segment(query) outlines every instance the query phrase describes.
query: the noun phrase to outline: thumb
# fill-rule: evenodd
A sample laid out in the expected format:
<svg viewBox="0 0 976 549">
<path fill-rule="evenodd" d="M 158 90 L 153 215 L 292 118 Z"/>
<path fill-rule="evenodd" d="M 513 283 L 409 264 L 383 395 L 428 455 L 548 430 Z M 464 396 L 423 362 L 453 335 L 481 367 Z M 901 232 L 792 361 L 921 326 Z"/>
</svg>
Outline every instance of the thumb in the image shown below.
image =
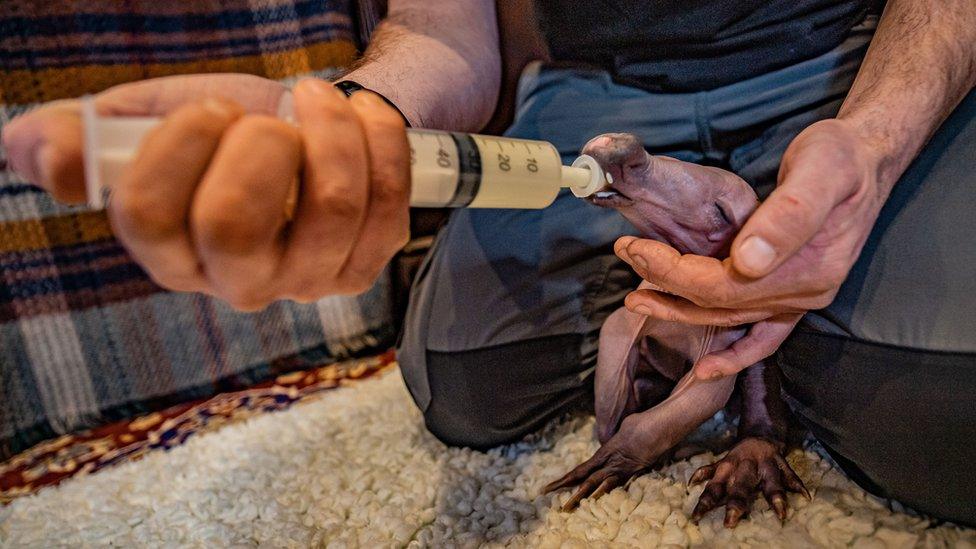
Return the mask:
<svg viewBox="0 0 976 549">
<path fill-rule="evenodd" d="M 79 102 L 75 100 L 63 100 L 45 104 L 14 119 L 3 128 L 2 143 L 7 152 L 10 168 L 24 179 L 42 187 L 63 202 L 83 202 L 85 198 L 84 173 L 82 162 L 82 128 Z M 280 83 L 255 76 L 242 74 L 199 74 L 158 78 L 118 85 L 95 95 L 97 110 L 104 115 L 145 116 L 162 116 L 190 101 L 197 101 L 211 97 L 220 97 L 238 102 L 246 112 L 275 114 L 281 97 L 286 88 Z"/>
<path fill-rule="evenodd" d="M 731 250 L 732 266 L 742 275 L 755 278 L 767 275 L 790 257 L 816 234 L 838 201 L 836 185 L 826 183 L 828 170 L 819 162 L 800 156 L 789 163 L 785 158 L 780 171 L 781 183 L 750 217 L 734 240 Z"/>
<path fill-rule="evenodd" d="M 26 181 L 41 186 L 59 200 L 70 203 L 83 202 L 85 198 L 83 170 L 81 158 L 82 152 L 82 131 L 77 101 L 56 101 L 16 118 L 3 128 L 2 145 L 6 150 L 11 170 Z"/>
<path fill-rule="evenodd" d="M 199 74 L 162 77 L 128 83 L 110 88 L 96 95 L 96 104 L 100 114 L 134 116 L 163 116 L 191 101 L 199 101 L 209 98 L 220 98 L 237 102 L 246 113 L 276 114 L 279 100 L 287 88 L 278 82 L 252 75 L 251 74 Z"/>
</svg>

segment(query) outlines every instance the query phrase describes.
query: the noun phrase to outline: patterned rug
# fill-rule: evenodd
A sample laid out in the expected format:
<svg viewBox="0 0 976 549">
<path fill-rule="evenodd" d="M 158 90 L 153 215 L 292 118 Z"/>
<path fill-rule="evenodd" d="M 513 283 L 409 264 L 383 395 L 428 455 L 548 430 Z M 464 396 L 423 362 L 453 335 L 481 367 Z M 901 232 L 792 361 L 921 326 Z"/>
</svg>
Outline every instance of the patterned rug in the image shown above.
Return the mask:
<svg viewBox="0 0 976 549">
<path fill-rule="evenodd" d="M 558 510 L 571 494 L 543 495 L 542 487 L 594 452 L 593 418 L 579 416 L 557 421 L 520 442 L 485 452 L 446 447 L 425 430 L 422 417 L 388 359 L 336 369 L 372 378 L 305 398 L 283 411 L 255 414 L 188 440 L 168 451 L 147 451 L 137 460 L 126 459 L 95 474 L 79 476 L 0 506 L 0 547 L 36 548 L 113 547 L 536 547 L 567 548 L 610 547 L 733 547 L 976 548 L 976 531 L 901 512 L 898 505 L 869 496 L 840 473 L 814 443 L 787 456 L 813 495 L 812 501 L 790 495 L 790 517 L 782 524 L 764 501 L 758 500 L 750 517 L 733 530 L 722 527 L 722 512 L 710 512 L 697 525 L 688 519 L 703 487 L 687 485 L 693 470 L 714 460 L 713 443 L 729 439 L 732 426 L 719 414 L 686 440 L 674 461 L 568 513 Z M 211 426 L 213 417 L 228 418 L 225 406 L 216 403 L 200 416 Z M 165 419 L 152 430 L 163 440 Z"/>
<path fill-rule="evenodd" d="M 113 423 L 95 429 L 62 436 L 39 444 L 0 464 L 0 503 L 6 504 L 19 497 L 31 494 L 46 486 L 56 485 L 69 478 L 84 476 L 117 464 L 140 459 L 149 452 L 168 450 L 182 444 L 193 435 L 216 430 L 230 423 L 241 421 L 259 414 L 282 410 L 305 398 L 376 374 L 395 367 L 394 353 L 390 351 L 382 355 L 323 366 L 312 370 L 293 372 L 243 391 L 223 393 L 208 399 L 186 403 L 130 420 Z"/>
</svg>

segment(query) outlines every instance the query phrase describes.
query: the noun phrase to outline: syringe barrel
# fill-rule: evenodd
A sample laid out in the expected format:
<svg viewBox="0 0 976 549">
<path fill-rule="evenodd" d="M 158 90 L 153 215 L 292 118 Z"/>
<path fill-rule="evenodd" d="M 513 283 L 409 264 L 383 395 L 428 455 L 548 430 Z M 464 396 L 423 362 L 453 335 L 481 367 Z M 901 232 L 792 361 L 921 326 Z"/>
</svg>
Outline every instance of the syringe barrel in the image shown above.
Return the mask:
<svg viewBox="0 0 976 549">
<path fill-rule="evenodd" d="M 562 186 L 568 186 L 570 182 L 563 182 L 564 171 L 575 168 L 563 168 L 558 150 L 548 142 L 408 128 L 408 139 L 411 149 L 411 206 L 426 207 L 517 208 L 544 208 L 553 202 Z M 107 194 L 134 157 L 143 138 L 162 119 L 143 117 L 101 117 L 95 111 L 93 101 L 87 100 L 82 103 L 85 129 L 85 168 L 89 206 L 103 208 Z M 582 180 L 577 172 L 572 181 Z"/>
<path fill-rule="evenodd" d="M 411 149 L 411 205 L 425 207 L 520 208 L 545 208 L 554 201 L 560 189 L 562 174 L 561 158 L 551 143 L 450 132 L 410 129 L 407 134 Z"/>
</svg>

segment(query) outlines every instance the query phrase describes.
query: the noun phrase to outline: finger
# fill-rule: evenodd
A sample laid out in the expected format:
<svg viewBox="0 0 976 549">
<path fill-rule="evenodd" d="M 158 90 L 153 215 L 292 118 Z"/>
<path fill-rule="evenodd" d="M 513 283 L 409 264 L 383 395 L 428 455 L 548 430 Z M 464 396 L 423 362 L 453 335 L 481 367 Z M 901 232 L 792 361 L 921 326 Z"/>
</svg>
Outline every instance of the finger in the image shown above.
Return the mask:
<svg viewBox="0 0 976 549">
<path fill-rule="evenodd" d="M 701 307 L 681 297 L 664 294 L 651 290 L 636 290 L 628 295 L 625 300 L 626 307 L 633 312 L 666 321 L 705 326 L 737 326 L 757 322 L 774 316 L 779 313 L 771 309 L 741 309 L 707 308 Z"/>
<path fill-rule="evenodd" d="M 576 467 L 561 478 L 549 484 L 543 489 L 543 493 L 548 493 L 562 489 L 562 488 L 576 486 L 586 478 L 594 471 L 603 465 L 604 461 L 604 455 L 601 448 L 590 458 Z"/>
<path fill-rule="evenodd" d="M 708 354 L 694 366 L 695 376 L 702 380 L 714 379 L 734 374 L 772 355 L 789 335 L 803 315 L 790 313 L 777 316 L 754 324 L 746 335 L 726 349 Z"/>
<path fill-rule="evenodd" d="M 301 159 L 301 143 L 297 130 L 283 121 L 264 115 L 250 115 L 242 118 L 227 130 L 193 198 L 190 214 L 192 239 L 207 278 L 217 295 L 240 310 L 254 310 L 266 306 L 272 295 L 272 283 L 283 252 L 283 231 L 286 221 L 286 202 L 299 170 Z"/>
<path fill-rule="evenodd" d="M 157 283 L 166 288 L 183 291 L 205 291 L 207 285 L 188 233 L 190 204 L 198 183 L 206 171 L 224 133 L 242 113 L 239 107 L 227 101 L 210 100 L 185 106 L 175 111 L 145 137 L 136 156 L 114 188 L 109 206 L 109 215 L 115 233 L 138 263 L 143 266 Z"/>
<path fill-rule="evenodd" d="M 280 272 L 284 294 L 291 298 L 304 301 L 334 293 L 354 293 L 359 287 L 340 286 L 336 281 L 353 253 L 361 236 L 369 197 L 369 176 L 368 157 L 363 128 L 358 116 L 343 93 L 324 81 L 308 79 L 297 84 L 294 94 L 295 107 L 304 146 L 304 170 L 302 187 Z"/>
<path fill-rule="evenodd" d="M 734 307 L 747 282 L 719 259 L 691 254 L 682 254 L 669 245 L 649 239 L 626 237 L 618 240 L 615 244 L 615 251 L 618 256 L 629 264 L 645 279 L 668 293 L 681 296 L 702 307 Z M 762 289 L 758 284 L 753 283 L 754 288 L 750 288 L 751 295 Z"/>
<path fill-rule="evenodd" d="M 724 525 L 728 528 L 734 528 L 744 516 L 748 515 L 752 499 L 759 482 L 757 467 L 755 461 L 748 459 L 739 463 L 731 477 L 727 487 L 726 510 Z"/>
<path fill-rule="evenodd" d="M 365 134 L 369 161 L 369 186 L 368 207 L 356 248 L 339 275 L 339 285 L 356 293 L 366 291 L 373 283 L 392 256 L 404 246 L 409 238 L 410 150 L 406 135 L 404 122 L 400 114 L 372 92 L 363 92 L 352 95 L 350 102 L 353 109 L 358 115 Z"/>
<path fill-rule="evenodd" d="M 714 463 L 700 467 L 696 470 L 689 480 L 689 485 L 694 485 L 712 478 L 715 472 L 716 466 Z"/>
<path fill-rule="evenodd" d="M 783 476 L 783 480 L 789 490 L 795 493 L 801 494 L 808 500 L 812 499 L 810 494 L 802 481 L 789 465 L 784 458 L 778 456 L 777 465 Z"/>
<path fill-rule="evenodd" d="M 786 154 L 780 169 L 780 184 L 750 217 L 733 242 L 731 254 L 732 263 L 738 272 L 749 277 L 761 277 L 771 272 L 791 256 L 819 230 L 835 205 L 846 196 L 838 189 L 847 188 L 838 181 L 846 176 L 840 172 L 829 177 L 825 175 L 825 167 L 819 157 L 814 158 L 799 151 L 795 154 Z"/>
<path fill-rule="evenodd" d="M 596 492 L 599 488 L 612 474 L 609 470 L 599 470 L 592 475 L 583 482 L 571 498 L 562 507 L 562 511 L 570 511 L 576 508 L 580 502 Z"/>
<path fill-rule="evenodd" d="M 16 118 L 3 128 L 3 145 L 6 150 L 11 169 L 23 179 L 43 188 L 60 201 L 68 203 L 82 203 L 85 199 L 84 170 L 82 160 L 82 125 L 77 101 L 62 101 L 49 104 Z"/>
<path fill-rule="evenodd" d="M 768 461 L 763 461 L 759 466 L 759 470 L 761 482 L 761 489 L 764 497 L 781 521 L 786 519 L 788 508 L 788 502 L 782 484 L 782 476 L 776 463 Z"/>
</svg>

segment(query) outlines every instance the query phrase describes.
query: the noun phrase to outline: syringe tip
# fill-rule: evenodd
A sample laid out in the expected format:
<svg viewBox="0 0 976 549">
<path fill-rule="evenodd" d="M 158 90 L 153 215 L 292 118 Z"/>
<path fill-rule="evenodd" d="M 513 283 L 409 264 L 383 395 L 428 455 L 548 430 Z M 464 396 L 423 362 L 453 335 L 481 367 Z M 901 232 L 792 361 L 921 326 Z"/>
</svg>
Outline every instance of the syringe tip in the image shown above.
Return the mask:
<svg viewBox="0 0 976 549">
<path fill-rule="evenodd" d="M 594 158 L 588 155 L 580 155 L 573 163 L 571 167 L 563 167 L 563 178 L 564 184 L 568 183 L 569 187 L 575 196 L 582 198 L 587 197 L 603 189 L 611 181 Z"/>
</svg>

